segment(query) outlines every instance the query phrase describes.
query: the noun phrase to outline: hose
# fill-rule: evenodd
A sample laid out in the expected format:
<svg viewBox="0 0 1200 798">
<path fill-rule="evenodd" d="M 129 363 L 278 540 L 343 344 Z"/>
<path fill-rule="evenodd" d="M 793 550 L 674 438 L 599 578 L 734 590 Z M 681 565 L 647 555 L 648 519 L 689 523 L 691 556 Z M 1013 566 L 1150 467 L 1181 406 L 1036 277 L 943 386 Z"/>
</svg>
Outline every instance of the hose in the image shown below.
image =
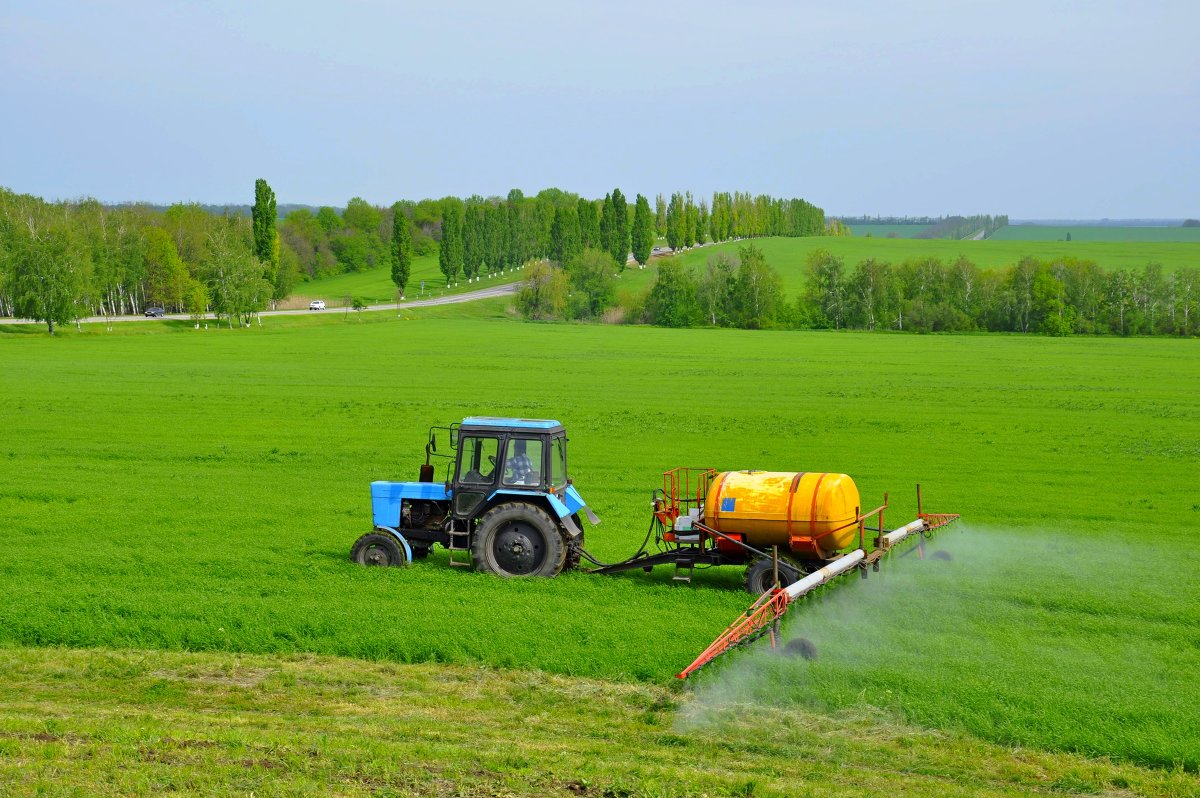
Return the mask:
<svg viewBox="0 0 1200 798">
<path fill-rule="evenodd" d="M 625 560 L 614 563 L 605 563 L 599 560 L 594 557 L 582 547 L 579 549 L 581 556 L 597 567 L 604 568 L 631 564 L 648 554 L 647 549 L 648 543 L 658 521 L 657 517 L 652 517 L 651 521 L 644 540 L 636 553 Z"/>
</svg>

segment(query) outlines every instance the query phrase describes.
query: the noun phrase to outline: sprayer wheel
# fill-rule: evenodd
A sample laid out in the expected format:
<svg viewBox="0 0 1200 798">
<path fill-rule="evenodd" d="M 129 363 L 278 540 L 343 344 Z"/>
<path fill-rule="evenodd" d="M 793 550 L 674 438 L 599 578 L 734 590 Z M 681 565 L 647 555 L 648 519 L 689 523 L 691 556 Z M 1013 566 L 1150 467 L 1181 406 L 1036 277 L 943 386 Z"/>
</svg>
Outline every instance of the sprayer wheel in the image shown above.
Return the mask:
<svg viewBox="0 0 1200 798">
<path fill-rule="evenodd" d="M 774 587 L 774 566 L 771 558 L 760 558 L 752 563 L 747 569 L 745 579 L 745 584 L 747 591 L 755 595 L 761 595 Z M 779 579 L 781 586 L 787 586 L 800 579 L 800 573 L 797 568 L 783 560 L 779 560 Z"/>
<path fill-rule="evenodd" d="M 405 564 L 405 554 L 397 540 L 389 534 L 376 532 L 363 535 L 354 544 L 351 551 L 351 560 L 363 566 L 399 566 Z"/>
<path fill-rule="evenodd" d="M 568 550 L 557 526 L 543 510 L 533 505 L 521 502 L 512 502 L 497 506 L 488 511 L 480 518 L 473 537 L 472 546 L 473 560 L 478 570 L 504 577 L 556 576 L 563 568 Z"/>
</svg>

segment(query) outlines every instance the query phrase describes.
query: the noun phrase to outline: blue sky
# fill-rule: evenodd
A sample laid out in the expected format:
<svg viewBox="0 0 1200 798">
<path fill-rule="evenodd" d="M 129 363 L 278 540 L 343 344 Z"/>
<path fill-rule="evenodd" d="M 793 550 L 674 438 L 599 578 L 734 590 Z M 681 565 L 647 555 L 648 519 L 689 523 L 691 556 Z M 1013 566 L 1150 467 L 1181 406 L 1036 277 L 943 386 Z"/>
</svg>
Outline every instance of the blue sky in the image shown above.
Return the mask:
<svg viewBox="0 0 1200 798">
<path fill-rule="evenodd" d="M 251 202 L 255 177 L 266 177 L 282 202 L 342 204 L 356 194 L 380 205 L 404 198 L 562 188 L 597 197 L 618 186 L 625 193 L 736 190 L 805 197 L 833 213 L 930 214 L 985 212 L 1024 218 L 1175 217 L 1200 215 L 1200 3 L 775 3 L 304 3 L 146 2 L 70 3 L 6 1 L 0 8 L 0 98 L 6 111 L 0 123 L 0 186 L 54 198 L 93 196 L 106 200 Z"/>
</svg>

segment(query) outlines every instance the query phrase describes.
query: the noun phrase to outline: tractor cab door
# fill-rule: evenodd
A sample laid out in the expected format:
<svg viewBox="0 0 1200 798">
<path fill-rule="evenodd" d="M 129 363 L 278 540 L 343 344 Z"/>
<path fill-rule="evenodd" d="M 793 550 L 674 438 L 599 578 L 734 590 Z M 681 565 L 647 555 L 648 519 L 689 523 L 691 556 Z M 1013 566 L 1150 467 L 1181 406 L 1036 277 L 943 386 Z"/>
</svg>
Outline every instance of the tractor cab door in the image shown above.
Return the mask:
<svg viewBox="0 0 1200 798">
<path fill-rule="evenodd" d="M 502 487 L 510 489 L 538 491 L 542 490 L 546 481 L 548 449 L 545 436 L 519 435 L 513 434 L 508 439 L 503 472 L 501 481 Z"/>
<path fill-rule="evenodd" d="M 469 518 L 495 489 L 499 472 L 499 458 L 502 440 L 498 435 L 465 433 L 460 431 L 456 474 L 453 486 L 453 513 L 456 517 Z"/>
</svg>

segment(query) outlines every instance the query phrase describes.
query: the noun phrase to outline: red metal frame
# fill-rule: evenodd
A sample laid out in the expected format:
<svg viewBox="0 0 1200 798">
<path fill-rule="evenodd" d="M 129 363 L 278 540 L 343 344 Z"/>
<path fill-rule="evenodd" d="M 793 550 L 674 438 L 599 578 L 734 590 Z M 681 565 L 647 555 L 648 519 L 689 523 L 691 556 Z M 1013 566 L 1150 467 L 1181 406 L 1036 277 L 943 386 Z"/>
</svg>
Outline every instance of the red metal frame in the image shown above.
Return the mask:
<svg viewBox="0 0 1200 798">
<path fill-rule="evenodd" d="M 737 645 L 753 640 L 767 632 L 785 612 L 790 602 L 788 594 L 780 588 L 773 588 L 761 596 L 750 608 L 696 658 L 694 662 L 678 674 L 677 678 L 683 679 Z"/>
<path fill-rule="evenodd" d="M 673 532 L 676 519 L 703 503 L 713 478 L 719 473 L 714 468 L 678 467 L 664 472 L 662 498 L 655 498 L 654 513 L 668 532 Z"/>
</svg>

